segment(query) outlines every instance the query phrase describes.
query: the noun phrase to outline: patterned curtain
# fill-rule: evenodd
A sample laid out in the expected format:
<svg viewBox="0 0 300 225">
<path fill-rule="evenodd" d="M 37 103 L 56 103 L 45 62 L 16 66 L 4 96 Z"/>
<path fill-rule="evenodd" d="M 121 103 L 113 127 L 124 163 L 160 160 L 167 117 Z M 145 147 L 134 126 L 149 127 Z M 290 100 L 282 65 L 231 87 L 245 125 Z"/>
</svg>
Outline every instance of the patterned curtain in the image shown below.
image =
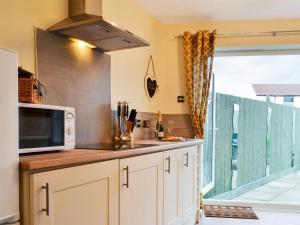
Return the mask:
<svg viewBox="0 0 300 225">
<path fill-rule="evenodd" d="M 211 33 L 207 30 L 203 31 L 199 31 L 195 34 L 192 35 L 191 33 L 186 31 L 183 35 L 184 55 L 185 81 L 186 79 L 186 93 L 188 106 L 191 120 L 196 138 L 204 139 L 204 133 L 207 110 L 208 101 L 210 86 L 212 75 L 212 71 L 214 52 L 216 34 L 216 30 Z"/>
</svg>

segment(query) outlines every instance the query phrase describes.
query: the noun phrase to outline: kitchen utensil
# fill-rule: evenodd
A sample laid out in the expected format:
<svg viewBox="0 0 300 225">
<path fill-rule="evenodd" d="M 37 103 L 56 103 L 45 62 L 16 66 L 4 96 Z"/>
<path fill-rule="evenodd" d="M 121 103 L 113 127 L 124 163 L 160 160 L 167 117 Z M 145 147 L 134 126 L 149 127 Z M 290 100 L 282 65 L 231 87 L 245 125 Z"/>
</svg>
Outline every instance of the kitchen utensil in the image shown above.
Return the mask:
<svg viewBox="0 0 300 225">
<path fill-rule="evenodd" d="M 133 129 L 135 117 L 136 115 L 136 110 L 132 110 L 128 119 L 129 111 L 129 107 L 128 102 L 124 101 L 126 102 L 118 102 L 117 110 L 118 130 L 116 135 L 114 138 L 114 142 L 119 144 L 130 143 L 131 139 L 131 138 L 130 134 Z"/>
</svg>

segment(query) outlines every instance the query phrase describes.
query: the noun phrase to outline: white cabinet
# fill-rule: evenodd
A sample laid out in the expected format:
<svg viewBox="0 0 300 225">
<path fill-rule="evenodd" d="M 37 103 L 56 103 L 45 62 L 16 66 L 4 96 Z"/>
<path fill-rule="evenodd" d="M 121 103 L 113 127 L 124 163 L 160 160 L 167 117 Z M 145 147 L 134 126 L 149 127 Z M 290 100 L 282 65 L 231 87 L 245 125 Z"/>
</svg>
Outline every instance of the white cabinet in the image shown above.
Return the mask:
<svg viewBox="0 0 300 225">
<path fill-rule="evenodd" d="M 110 161 L 97 163 L 69 168 L 34 174 L 30 177 L 31 181 L 32 204 L 33 212 L 31 224 L 38 225 L 86 225 L 118 225 L 119 183 L 119 160 Z"/>
<path fill-rule="evenodd" d="M 195 224 L 196 220 L 197 206 L 197 159 L 196 155 L 197 151 L 197 146 L 190 147 L 174 150 L 164 152 L 164 161 L 165 159 L 164 172 L 164 225 L 172 225 L 191 224 Z"/>
<path fill-rule="evenodd" d="M 182 151 L 183 166 L 182 175 L 182 206 L 183 212 L 182 217 L 183 219 L 182 224 L 186 225 L 187 224 L 195 224 L 196 220 L 197 208 L 197 155 L 197 147 L 195 146 L 191 146 L 193 147 L 183 148 Z"/>
<path fill-rule="evenodd" d="M 102 162 L 45 172 L 30 174 L 26 173 L 22 175 L 22 186 L 23 190 L 22 199 L 23 225 L 122 225 L 190 225 L 195 224 L 197 211 L 197 152 L 198 146 L 188 147 L 134 157 Z"/>
<path fill-rule="evenodd" d="M 123 159 L 120 160 L 120 225 L 163 225 L 163 153 L 156 153 L 147 155 Z"/>
<path fill-rule="evenodd" d="M 164 152 L 164 161 L 165 159 L 164 168 L 164 225 L 181 225 L 182 223 L 182 165 L 182 154 L 181 150 L 172 150 Z"/>
</svg>

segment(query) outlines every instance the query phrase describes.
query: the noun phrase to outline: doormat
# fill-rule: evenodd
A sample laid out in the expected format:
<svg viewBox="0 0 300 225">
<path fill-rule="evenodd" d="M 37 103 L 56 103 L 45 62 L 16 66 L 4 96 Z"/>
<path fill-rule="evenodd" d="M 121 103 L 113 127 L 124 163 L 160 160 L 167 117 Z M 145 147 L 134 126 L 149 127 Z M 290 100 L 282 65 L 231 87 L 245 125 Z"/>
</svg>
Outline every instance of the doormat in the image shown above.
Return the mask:
<svg viewBox="0 0 300 225">
<path fill-rule="evenodd" d="M 251 207 L 234 206 L 230 206 L 210 205 L 205 205 L 204 208 L 205 216 L 208 217 L 230 218 L 245 219 L 259 219 Z"/>
</svg>

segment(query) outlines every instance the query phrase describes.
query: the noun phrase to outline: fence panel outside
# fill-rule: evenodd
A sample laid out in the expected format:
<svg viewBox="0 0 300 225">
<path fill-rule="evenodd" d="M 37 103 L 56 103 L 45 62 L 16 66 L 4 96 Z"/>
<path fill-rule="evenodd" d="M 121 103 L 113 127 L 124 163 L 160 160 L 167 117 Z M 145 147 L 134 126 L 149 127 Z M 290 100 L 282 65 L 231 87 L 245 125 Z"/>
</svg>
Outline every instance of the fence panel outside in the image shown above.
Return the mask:
<svg viewBox="0 0 300 225">
<path fill-rule="evenodd" d="M 216 128 L 217 126 L 216 139 L 215 188 L 204 197 L 209 198 L 227 192 L 263 178 L 289 169 L 293 166 L 300 167 L 300 109 L 293 107 L 254 100 L 223 94 L 216 94 Z M 234 121 L 238 127 L 238 134 L 233 133 L 233 125 L 234 105 L 239 105 L 238 121 Z M 237 142 L 237 161 L 234 168 L 232 165 L 233 153 L 233 140 L 235 135 L 238 135 Z M 237 170 L 236 185 L 233 187 L 232 179 L 235 166 Z M 268 110 L 271 111 L 270 118 L 268 123 Z M 212 147 L 205 143 L 205 147 L 209 148 Z M 270 165 L 267 170 L 267 161 Z"/>
</svg>

